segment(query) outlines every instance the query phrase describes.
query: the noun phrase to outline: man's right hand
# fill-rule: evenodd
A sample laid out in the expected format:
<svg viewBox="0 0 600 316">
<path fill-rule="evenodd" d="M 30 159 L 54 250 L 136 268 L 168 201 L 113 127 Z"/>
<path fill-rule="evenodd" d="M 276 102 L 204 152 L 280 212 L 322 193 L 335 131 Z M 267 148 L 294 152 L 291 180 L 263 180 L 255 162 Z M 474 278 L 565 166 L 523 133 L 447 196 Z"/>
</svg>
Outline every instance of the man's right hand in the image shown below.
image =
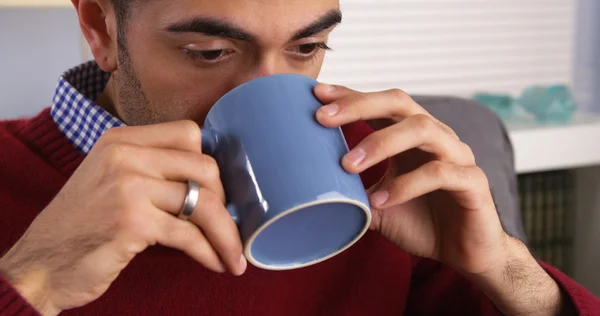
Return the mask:
<svg viewBox="0 0 600 316">
<path fill-rule="evenodd" d="M 242 254 L 241 240 L 236 226 L 224 206 L 224 193 L 215 159 L 201 153 L 201 134 L 199 126 L 189 120 L 156 125 L 116 128 L 105 133 L 70 179 L 50 204 L 41 212 L 18 242 L 0 260 L 0 271 L 27 300 L 43 314 L 51 315 L 92 302 L 105 292 L 118 275 L 136 255 L 151 245 L 159 244 L 181 250 L 207 268 L 219 272 L 229 271 L 235 275 L 240 275 L 245 271 L 247 263 Z M 188 222 L 174 216 L 181 210 L 187 190 L 185 182 L 189 179 L 200 183 L 199 203 Z"/>
</svg>

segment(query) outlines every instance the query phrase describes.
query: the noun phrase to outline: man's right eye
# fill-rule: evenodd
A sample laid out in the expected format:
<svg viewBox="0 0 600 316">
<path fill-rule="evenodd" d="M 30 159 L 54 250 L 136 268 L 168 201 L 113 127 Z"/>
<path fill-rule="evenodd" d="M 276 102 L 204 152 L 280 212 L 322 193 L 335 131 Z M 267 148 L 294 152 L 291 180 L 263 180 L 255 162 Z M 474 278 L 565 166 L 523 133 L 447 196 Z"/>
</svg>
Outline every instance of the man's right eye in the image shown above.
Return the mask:
<svg viewBox="0 0 600 316">
<path fill-rule="evenodd" d="M 217 63 L 223 61 L 234 53 L 234 50 L 229 49 L 209 50 L 192 50 L 186 49 L 185 52 L 187 57 L 195 61 L 198 61 L 206 63 Z"/>
</svg>

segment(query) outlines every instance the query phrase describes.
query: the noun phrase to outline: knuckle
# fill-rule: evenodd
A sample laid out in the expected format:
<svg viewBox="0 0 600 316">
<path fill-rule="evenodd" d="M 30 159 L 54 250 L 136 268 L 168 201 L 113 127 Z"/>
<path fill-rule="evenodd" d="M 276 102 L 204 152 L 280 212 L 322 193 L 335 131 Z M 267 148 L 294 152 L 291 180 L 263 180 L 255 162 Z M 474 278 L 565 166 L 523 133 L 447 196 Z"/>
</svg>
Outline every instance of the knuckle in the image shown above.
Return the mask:
<svg viewBox="0 0 600 316">
<path fill-rule="evenodd" d="M 449 126 L 443 122 L 437 120 L 437 124 L 439 125 L 442 130 L 450 135 L 454 138 L 458 140 L 460 140 L 460 139 L 454 130 Z"/>
<path fill-rule="evenodd" d="M 489 186 L 489 184 L 487 176 L 481 167 L 475 166 L 473 167 L 472 168 L 472 177 L 481 187 L 485 188 L 486 191 Z"/>
<path fill-rule="evenodd" d="M 475 158 L 474 153 L 471 147 L 467 144 L 463 142 L 461 142 L 463 147 L 463 150 L 468 160 L 468 163 L 473 164 L 475 163 Z"/>
<path fill-rule="evenodd" d="M 415 129 L 418 131 L 419 135 L 423 136 L 423 137 L 429 134 L 432 129 L 435 128 L 435 124 L 432 119 L 428 116 L 423 114 L 417 114 L 412 117 L 413 123 L 414 121 Z"/>
<path fill-rule="evenodd" d="M 127 127 L 121 126 L 117 127 L 112 128 L 105 132 L 103 134 L 99 139 L 97 143 L 100 147 L 108 146 L 110 144 L 115 142 L 121 138 L 126 128 Z"/>
<path fill-rule="evenodd" d="M 221 200 L 214 194 L 206 190 L 204 195 L 202 198 L 202 207 L 208 210 L 208 212 L 224 208 L 224 206 Z"/>
<path fill-rule="evenodd" d="M 472 180 L 475 175 L 470 168 L 464 167 L 458 167 L 457 173 L 457 177 L 460 181 L 464 181 L 468 182 L 472 181 Z"/>
<path fill-rule="evenodd" d="M 396 88 L 388 90 L 388 94 L 389 93 L 395 98 L 401 101 L 409 100 L 410 98 L 410 96 L 404 91 L 400 89 Z"/>
<path fill-rule="evenodd" d="M 428 164 L 428 170 L 432 177 L 437 178 L 443 180 L 447 177 L 448 169 L 447 165 L 445 163 L 436 160 L 429 163 Z"/>
<path fill-rule="evenodd" d="M 198 161 L 200 165 L 199 170 L 202 170 L 202 172 L 205 178 L 210 181 L 220 181 L 220 171 L 215 159 L 209 156 L 205 155 L 201 156 L 199 156 L 199 161 Z"/>
<path fill-rule="evenodd" d="M 201 143 L 201 132 L 200 128 L 197 123 L 191 120 L 183 120 L 179 122 L 179 123 L 183 131 L 182 136 L 185 142 L 193 146 L 199 146 Z"/>
<path fill-rule="evenodd" d="M 128 150 L 128 146 L 121 144 L 109 144 L 103 151 L 103 159 L 105 166 L 109 169 L 119 169 L 123 165 L 127 158 L 126 158 Z"/>
</svg>

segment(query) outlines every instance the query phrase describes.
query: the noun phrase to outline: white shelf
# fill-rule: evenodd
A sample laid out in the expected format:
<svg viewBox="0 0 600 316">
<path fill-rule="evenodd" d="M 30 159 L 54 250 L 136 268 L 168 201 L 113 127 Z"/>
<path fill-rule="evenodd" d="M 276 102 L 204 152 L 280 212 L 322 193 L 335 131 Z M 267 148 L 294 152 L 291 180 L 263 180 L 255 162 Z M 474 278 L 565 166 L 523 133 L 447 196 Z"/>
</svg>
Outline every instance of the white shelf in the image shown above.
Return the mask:
<svg viewBox="0 0 600 316">
<path fill-rule="evenodd" d="M 71 1 L 67 0 L 0 0 L 0 8 L 4 7 L 17 8 L 30 8 L 59 7 L 72 7 Z"/>
<path fill-rule="evenodd" d="M 509 120 L 505 122 L 514 148 L 515 156 L 515 168 L 518 173 L 523 173 L 575 168 L 596 165 L 600 165 L 600 116 L 586 115 L 575 116 L 571 122 L 558 124 L 542 124 L 526 118 Z"/>
</svg>

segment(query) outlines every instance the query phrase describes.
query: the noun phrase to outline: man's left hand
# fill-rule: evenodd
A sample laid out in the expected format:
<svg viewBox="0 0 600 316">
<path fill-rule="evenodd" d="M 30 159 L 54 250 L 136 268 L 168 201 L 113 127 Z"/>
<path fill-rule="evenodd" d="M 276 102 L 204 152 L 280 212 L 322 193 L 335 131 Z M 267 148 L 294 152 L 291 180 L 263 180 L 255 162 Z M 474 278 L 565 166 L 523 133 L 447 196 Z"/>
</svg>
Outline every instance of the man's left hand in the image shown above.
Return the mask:
<svg viewBox="0 0 600 316">
<path fill-rule="evenodd" d="M 360 93 L 344 87 L 319 84 L 315 89 L 315 94 L 325 105 L 316 112 L 317 120 L 325 127 L 337 127 L 361 120 L 365 121 L 376 131 L 363 140 L 342 159 L 342 164 L 347 171 L 357 174 L 389 158 L 390 165 L 387 172 L 380 182 L 368 190 L 373 216 L 371 229 L 377 231 L 402 249 L 414 255 L 438 260 L 453 268 L 473 281 L 507 314 L 538 314 L 551 315 L 561 310 L 561 295 L 558 286 L 540 266 L 521 242 L 507 235 L 503 229 L 494 204 L 485 173 L 476 165 L 474 156 L 469 146 L 462 142 L 452 129 L 434 117 L 404 92 L 397 89 L 371 93 Z M 521 303 L 526 289 L 521 289 L 527 282 L 516 285 L 506 284 L 511 277 L 506 275 L 509 266 L 519 264 L 519 274 L 527 270 L 543 300 L 554 297 L 553 302 L 537 302 L 533 296 L 523 304 L 513 304 L 513 294 Z M 506 290 L 517 291 L 512 294 Z"/>
</svg>

